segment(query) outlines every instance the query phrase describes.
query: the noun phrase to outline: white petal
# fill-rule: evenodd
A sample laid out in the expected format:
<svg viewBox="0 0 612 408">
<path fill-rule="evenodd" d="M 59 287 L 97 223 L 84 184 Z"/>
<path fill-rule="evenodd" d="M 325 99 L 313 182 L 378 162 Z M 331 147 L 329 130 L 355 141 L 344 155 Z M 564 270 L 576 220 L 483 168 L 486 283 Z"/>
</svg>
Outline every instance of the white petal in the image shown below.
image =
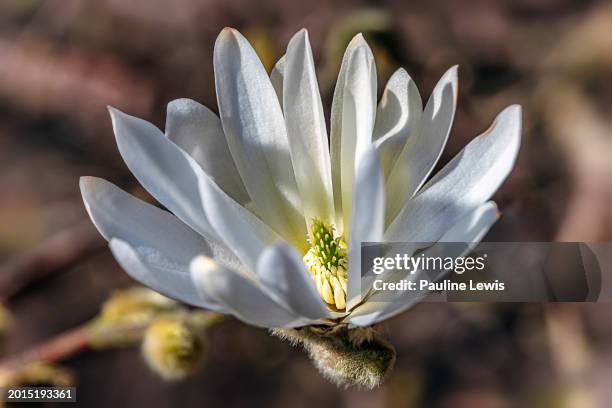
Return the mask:
<svg viewBox="0 0 612 408">
<path fill-rule="evenodd" d="M 109 108 L 111 115 L 115 134 L 120 153 L 128 167 L 142 185 L 162 204 L 171 211 L 180 219 L 205 237 L 216 240 L 219 238 L 211 226 L 204 212 L 197 187 L 199 178 L 204 177 L 208 178 L 196 162 L 162 134 L 160 130 L 148 122 L 121 112 L 113 108 Z"/>
<path fill-rule="evenodd" d="M 347 297 L 347 310 L 349 310 L 361 301 L 363 292 L 361 286 L 361 243 L 366 242 L 379 242 L 383 239 L 385 202 L 384 187 L 384 180 L 377 152 L 373 145 L 364 156 L 356 175 L 349 239 L 349 263 Z"/>
<path fill-rule="evenodd" d="M 216 230 L 225 220 L 216 218 L 214 227 L 205 208 L 207 201 L 222 202 L 224 207 L 221 213 L 233 218 L 227 221 L 236 224 L 240 234 L 255 236 L 266 244 L 278 241 L 278 235 L 267 227 L 249 211 L 234 201 L 215 184 L 212 180 L 190 156 L 175 145 L 156 128 L 147 122 L 124 114 L 116 110 L 112 111 L 120 151 L 129 168 L 148 191 L 182 220 L 205 237 L 213 241 L 222 241 L 226 239 Z M 240 249 L 234 241 L 227 241 L 228 247 L 238 254 Z"/>
<path fill-rule="evenodd" d="M 390 77 L 377 109 L 374 131 L 374 137 L 375 145 L 378 150 L 384 175 L 386 179 L 410 136 L 415 136 L 419 130 L 423 107 L 419 92 L 413 80 L 405 70 L 400 68 Z"/>
<path fill-rule="evenodd" d="M 423 187 L 422 191 L 406 204 L 385 233 L 385 241 L 428 242 L 435 242 L 453 225 L 467 213 L 488 200 L 499 187 L 512 169 L 519 149 L 521 128 L 521 108 L 517 105 L 512 105 L 500 113 L 490 129 L 472 141 Z"/>
<path fill-rule="evenodd" d="M 439 242 L 423 252 L 426 257 L 442 256 L 447 257 L 461 257 L 470 252 L 488 231 L 498 218 L 498 211 L 494 202 L 487 202 L 474 210 L 458 222 L 443 235 Z M 390 293 L 375 294 L 349 317 L 350 324 L 358 326 L 368 326 L 396 315 L 409 308 L 420 300 L 413 291 L 398 292 L 397 298 L 392 299 Z M 418 281 L 420 274 L 416 273 L 410 277 Z M 466 246 L 461 246 L 456 243 L 466 243 Z M 447 246 L 443 243 L 452 243 Z"/>
<path fill-rule="evenodd" d="M 303 30 L 295 34 L 288 44 L 284 69 L 283 96 L 283 109 L 289 142 L 290 150 L 298 188 L 300 193 L 303 210 L 307 224 L 313 217 L 318 217 L 329 223 L 334 223 L 333 193 L 332 188 L 330 159 L 325 121 L 315 70 L 313 58 L 307 31 Z"/>
<path fill-rule="evenodd" d="M 499 217 L 499 212 L 497 206 L 494 201 L 489 201 L 470 213 L 446 232 L 440 239 L 439 242 L 446 242 L 455 243 L 459 242 L 470 243 L 477 243 L 481 241 L 484 236 Z"/>
<path fill-rule="evenodd" d="M 189 270 L 189 259 L 168 258 L 164 253 L 147 246 L 135 246 L 116 238 L 112 238 L 109 245 L 112 252 L 117 261 L 121 266 L 131 277 L 158 292 L 167 296 L 194 306 L 205 308 L 220 312 L 226 312 L 225 308 L 214 299 L 202 292 L 197 291 L 195 286 L 191 280 Z"/>
<path fill-rule="evenodd" d="M 198 254 L 205 253 L 219 261 L 235 268 L 240 268 L 240 262 L 227 247 L 221 243 L 203 238 L 188 227 L 172 214 L 136 198 L 104 179 L 93 177 L 80 177 L 80 187 L 85 206 L 94 224 L 105 239 L 109 241 L 114 237 L 126 241 L 135 246 L 147 246 L 168 254 L 175 258 L 189 260 Z"/>
<path fill-rule="evenodd" d="M 305 267 L 304 263 L 295 249 L 288 245 L 280 243 L 268 248 L 262 253 L 257 265 L 257 275 L 261 283 L 275 293 L 286 306 L 300 315 L 312 319 L 321 319 L 329 316 L 329 311 L 316 290 L 313 279 Z"/>
<path fill-rule="evenodd" d="M 238 260 L 229 249 L 222 244 L 206 240 L 184 224 L 173 215 L 134 197 L 105 180 L 92 177 L 82 177 L 79 182 L 85 206 L 94 224 L 106 240 L 126 241 L 125 244 L 116 244 L 120 247 L 130 246 L 139 249 L 119 249 L 126 254 L 122 265 L 132 277 L 160 292 L 184 302 L 209 308 L 215 306 L 199 298 L 191 285 L 188 266 L 190 260 L 200 254 L 204 253 L 221 263 L 237 269 L 242 268 Z M 141 255 L 135 255 L 138 250 L 143 254 L 155 254 L 140 260 Z"/>
<path fill-rule="evenodd" d="M 371 143 L 375 116 L 377 82 L 376 69 L 372 53 L 362 35 L 358 34 L 350 42 L 344 55 L 333 98 L 331 117 L 331 140 L 330 144 L 332 168 L 333 190 L 337 220 L 336 224 L 341 232 L 349 223 L 354 172 L 361 157 Z"/>
<path fill-rule="evenodd" d="M 263 250 L 267 245 L 280 240 L 279 236 L 260 220 L 247 210 L 226 196 L 214 183 L 202 178 L 199 188 L 206 213 L 216 232 L 227 246 L 231 248 L 238 257 L 251 272 L 255 270 L 257 260 Z"/>
<path fill-rule="evenodd" d="M 168 103 L 166 125 L 166 136 L 191 156 L 202 168 L 228 195 L 241 204 L 249 203 L 250 199 L 245 189 L 230 152 L 227 143 L 219 118 L 212 111 L 195 101 L 188 99 L 178 99 Z"/>
<path fill-rule="evenodd" d="M 261 327 L 294 327 L 303 325 L 307 323 L 305 319 L 301 318 L 281 305 L 270 296 L 260 284 L 230 269 L 222 267 L 206 257 L 197 257 L 191 264 L 191 276 L 196 287 L 212 296 L 236 317 L 244 322 Z"/>
<path fill-rule="evenodd" d="M 387 183 L 387 201 L 386 224 L 390 224 L 401 209 L 423 184 L 436 164 L 443 150 L 449 135 L 455 112 L 458 88 L 457 81 L 457 66 L 448 70 L 442 77 L 434 89 L 422 115 L 419 131 L 412 137 L 408 139 L 395 164 L 389 175 Z"/>
<path fill-rule="evenodd" d="M 244 37 L 234 29 L 224 29 L 217 38 L 214 51 L 215 82 L 221 119 L 231 153 L 246 188 L 261 219 L 288 240 L 295 241 L 306 236 L 306 227 L 300 208 L 299 197 L 292 165 L 284 119 L 276 93 L 264 68 L 252 47 Z"/>
<path fill-rule="evenodd" d="M 80 177 L 80 186 L 82 197 L 86 208 L 94 224 L 105 239 L 109 241 L 113 238 L 118 238 L 131 242 L 135 245 L 147 245 L 173 253 L 178 257 L 187 257 L 200 251 L 202 246 L 207 247 L 206 243 L 202 237 L 189 228 L 170 213 L 138 199 L 103 179 L 94 177 Z"/>
<path fill-rule="evenodd" d="M 270 75 L 270 79 L 278 98 L 278 100 L 282 108 L 283 100 L 283 85 L 285 73 L 286 56 L 284 54 L 277 62 L 273 68 Z"/>
</svg>

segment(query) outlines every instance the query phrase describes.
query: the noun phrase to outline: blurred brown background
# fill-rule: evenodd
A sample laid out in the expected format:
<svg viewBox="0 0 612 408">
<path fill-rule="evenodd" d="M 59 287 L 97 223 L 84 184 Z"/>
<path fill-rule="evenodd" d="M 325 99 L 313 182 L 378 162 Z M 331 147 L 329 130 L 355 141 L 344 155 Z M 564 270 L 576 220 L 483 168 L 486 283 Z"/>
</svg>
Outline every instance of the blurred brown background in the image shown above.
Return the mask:
<svg viewBox="0 0 612 408">
<path fill-rule="evenodd" d="M 447 67 L 459 63 L 460 97 L 454 125 L 442 163 L 454 155 L 473 137 L 487 128 L 499 110 L 512 103 L 522 104 L 524 117 L 523 143 L 517 166 L 495 198 L 504 215 L 486 239 L 509 241 L 612 241 L 612 2 L 591 0 L 372 1 L 192 0 L 2 0 L 0 8 L 0 294 L 12 316 L 3 353 L 10 356 L 90 319 L 113 289 L 131 285 L 89 223 L 77 189 L 79 175 L 101 176 L 142 197 L 147 197 L 120 159 L 105 106 L 111 105 L 163 127 L 166 103 L 178 97 L 190 97 L 216 110 L 212 64 L 214 38 L 225 25 L 237 28 L 252 42 L 268 69 L 277 61 L 292 34 L 303 26 L 309 30 L 327 113 L 344 47 L 355 33 L 363 31 L 376 56 L 380 91 L 395 68 L 405 67 L 418 84 L 424 100 Z M 256 329 L 231 321 L 209 332 L 209 356 L 203 368 L 192 378 L 175 383 L 165 382 L 150 372 L 135 349 L 80 353 L 61 364 L 74 373 L 82 406 L 156 406 L 377 406 L 492 407 L 523 406 L 605 406 L 612 396 L 612 305 L 422 304 L 384 325 L 398 352 L 397 366 L 383 387 L 372 392 L 341 391 L 321 378 L 304 354 Z"/>
</svg>

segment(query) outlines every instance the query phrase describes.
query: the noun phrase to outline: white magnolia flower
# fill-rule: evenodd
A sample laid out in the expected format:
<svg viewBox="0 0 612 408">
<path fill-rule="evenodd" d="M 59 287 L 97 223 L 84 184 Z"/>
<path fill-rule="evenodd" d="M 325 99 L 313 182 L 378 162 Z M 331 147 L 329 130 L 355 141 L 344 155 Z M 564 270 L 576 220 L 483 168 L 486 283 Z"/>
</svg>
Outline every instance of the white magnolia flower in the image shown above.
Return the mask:
<svg viewBox="0 0 612 408">
<path fill-rule="evenodd" d="M 330 147 L 307 31 L 297 32 L 269 77 L 248 41 L 234 29 L 223 29 L 216 42 L 214 53 L 215 81 L 220 117 L 193 100 L 177 99 L 168 105 L 165 134 L 150 123 L 110 108 L 119 152 L 138 180 L 170 213 L 139 200 L 100 178 L 82 177 L 81 190 L 90 217 L 107 240 L 116 259 L 132 277 L 159 292 L 193 305 L 232 315 L 248 323 L 263 327 L 295 327 L 309 325 L 335 325 L 368 326 L 405 310 L 413 301 L 405 292 L 386 302 L 375 302 L 377 291 L 360 290 L 360 242 L 474 242 L 479 241 L 498 217 L 495 203 L 488 201 L 512 169 L 520 145 L 521 107 L 511 106 L 499 114 L 491 128 L 470 142 L 457 156 L 425 184 L 446 143 L 455 111 L 457 92 L 457 67 L 450 68 L 442 77 L 424 108 L 416 85 L 403 68 L 396 71 L 390 79 L 377 106 L 377 75 L 372 53 L 361 34 L 352 39 L 345 53 L 334 94 L 331 116 Z"/>
</svg>

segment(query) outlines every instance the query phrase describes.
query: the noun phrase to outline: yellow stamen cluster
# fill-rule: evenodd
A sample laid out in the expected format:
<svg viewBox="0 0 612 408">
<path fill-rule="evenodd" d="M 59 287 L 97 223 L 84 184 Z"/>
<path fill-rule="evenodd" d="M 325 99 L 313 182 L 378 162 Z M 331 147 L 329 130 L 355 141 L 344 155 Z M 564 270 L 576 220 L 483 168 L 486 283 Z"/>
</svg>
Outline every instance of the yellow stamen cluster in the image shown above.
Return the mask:
<svg viewBox="0 0 612 408">
<path fill-rule="evenodd" d="M 303 259 L 313 278 L 317 290 L 324 301 L 329 305 L 339 310 L 345 309 L 346 303 L 347 281 L 347 271 L 348 261 L 346 252 L 347 248 L 345 241 L 340 237 L 335 235 L 334 228 L 320 220 L 315 218 L 312 222 L 309 240 L 311 247 Z"/>
</svg>

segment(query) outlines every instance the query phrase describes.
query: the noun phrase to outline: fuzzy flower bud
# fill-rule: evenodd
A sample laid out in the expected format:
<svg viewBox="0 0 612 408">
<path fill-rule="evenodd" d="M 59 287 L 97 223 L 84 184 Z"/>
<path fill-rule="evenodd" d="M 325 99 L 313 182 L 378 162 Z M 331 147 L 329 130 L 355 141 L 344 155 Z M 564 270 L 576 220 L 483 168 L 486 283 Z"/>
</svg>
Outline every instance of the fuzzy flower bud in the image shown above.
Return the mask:
<svg viewBox="0 0 612 408">
<path fill-rule="evenodd" d="M 316 367 L 324 376 L 337 385 L 347 388 L 353 386 L 366 389 L 372 389 L 380 385 L 386 376 L 391 370 L 395 360 L 396 353 L 394 347 L 371 328 L 348 329 L 344 327 L 340 327 L 330 330 L 311 326 L 298 329 L 273 329 L 272 334 L 295 345 L 301 344 L 307 352 Z"/>
<path fill-rule="evenodd" d="M 145 332 L 142 344 L 142 352 L 144 357 L 151 369 L 167 380 L 181 379 L 194 372 L 200 365 L 205 355 L 205 343 L 201 331 L 196 328 L 185 317 L 173 315 L 175 316 L 161 316 L 149 325 Z"/>
<path fill-rule="evenodd" d="M 102 322 L 109 324 L 117 323 L 134 324 L 146 322 L 159 313 L 179 308 L 179 304 L 173 300 L 151 290 L 146 288 L 136 286 L 115 292 L 103 305 L 99 317 Z"/>
<path fill-rule="evenodd" d="M 103 305 L 97 317 L 91 321 L 88 328 L 89 332 L 90 343 L 93 348 L 101 349 L 128 346 L 139 344 L 142 337 L 142 330 L 154 319 L 161 314 L 185 311 L 183 307 L 177 302 L 146 288 L 140 287 L 133 287 L 115 292 Z"/>
</svg>

